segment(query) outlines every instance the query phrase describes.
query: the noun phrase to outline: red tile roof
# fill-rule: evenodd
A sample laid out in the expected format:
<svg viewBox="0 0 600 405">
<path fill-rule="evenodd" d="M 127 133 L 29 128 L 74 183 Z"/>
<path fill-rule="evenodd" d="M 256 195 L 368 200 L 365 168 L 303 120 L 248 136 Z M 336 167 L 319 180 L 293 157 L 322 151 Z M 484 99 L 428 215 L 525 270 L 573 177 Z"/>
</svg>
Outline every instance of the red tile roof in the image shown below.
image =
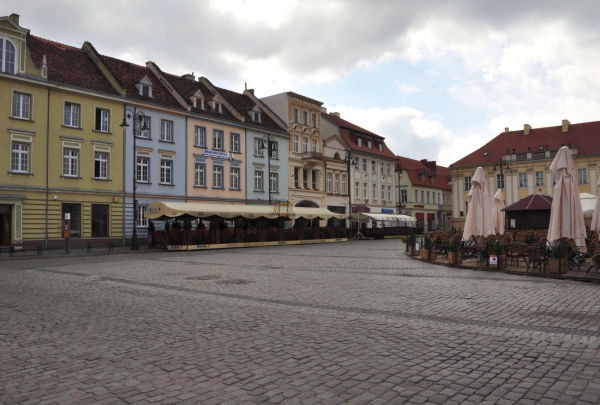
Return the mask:
<svg viewBox="0 0 600 405">
<path fill-rule="evenodd" d="M 527 153 L 529 147 L 531 152 L 539 152 L 540 148 L 548 146 L 551 151 L 556 151 L 562 146 L 571 143 L 571 147 L 578 150 L 578 155 L 591 155 L 600 154 L 600 121 L 570 124 L 567 132 L 562 132 L 562 126 L 557 126 L 541 128 L 532 128 L 527 136 L 523 130 L 504 132 L 498 135 L 485 145 L 474 152 L 453 163 L 450 167 L 473 166 L 493 163 L 500 160 L 507 150 L 512 154 L 514 148 L 516 154 Z"/>
<path fill-rule="evenodd" d="M 428 165 L 424 162 L 400 156 L 397 156 L 398 163 L 403 173 L 407 173 L 413 185 L 442 189 L 450 191 L 452 190 L 452 186 L 448 184 L 448 178 L 451 174 L 450 168 L 438 165 L 434 162 L 428 162 Z M 435 183 L 432 182 L 429 176 L 433 170 L 435 170 L 436 176 Z M 419 172 L 425 170 L 426 175 L 423 182 L 420 177 Z"/>
<path fill-rule="evenodd" d="M 327 119 L 338 126 L 347 129 L 351 131 L 357 132 L 379 138 L 384 139 L 386 138 L 371 132 L 365 129 L 338 117 L 336 115 L 325 113 L 321 113 L 322 117 Z"/>
<path fill-rule="evenodd" d="M 552 204 L 553 198 L 550 196 L 538 193 L 535 193 L 523 199 L 506 207 L 503 211 L 513 211 L 536 210 L 550 210 Z"/>
<path fill-rule="evenodd" d="M 42 66 L 43 55 L 47 56 L 46 57 L 48 72 L 48 80 L 54 82 L 85 89 L 96 91 L 113 95 L 119 95 L 109 82 L 87 54 L 83 50 L 28 34 L 27 38 L 27 44 L 33 63 L 38 67 Z"/>
<path fill-rule="evenodd" d="M 181 105 L 161 83 L 151 70 L 146 67 L 107 56 L 101 55 L 102 59 L 106 66 L 126 90 L 126 94 L 127 98 L 178 109 L 184 109 Z M 152 97 L 146 97 L 139 94 L 139 90 L 134 86 L 147 76 L 152 83 Z"/>
</svg>

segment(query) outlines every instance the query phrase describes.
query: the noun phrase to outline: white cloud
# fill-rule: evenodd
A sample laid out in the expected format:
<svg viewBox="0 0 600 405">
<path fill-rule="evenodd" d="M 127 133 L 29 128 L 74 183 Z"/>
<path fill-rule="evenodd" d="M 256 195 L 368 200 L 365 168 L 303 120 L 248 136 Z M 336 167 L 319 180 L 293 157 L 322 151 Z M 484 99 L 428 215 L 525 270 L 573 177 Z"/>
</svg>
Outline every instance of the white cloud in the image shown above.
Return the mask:
<svg viewBox="0 0 600 405">
<path fill-rule="evenodd" d="M 417 86 L 409 83 L 405 81 L 404 82 L 398 83 L 397 87 L 399 92 L 405 96 L 408 96 L 412 94 L 418 93 L 422 90 Z"/>
</svg>

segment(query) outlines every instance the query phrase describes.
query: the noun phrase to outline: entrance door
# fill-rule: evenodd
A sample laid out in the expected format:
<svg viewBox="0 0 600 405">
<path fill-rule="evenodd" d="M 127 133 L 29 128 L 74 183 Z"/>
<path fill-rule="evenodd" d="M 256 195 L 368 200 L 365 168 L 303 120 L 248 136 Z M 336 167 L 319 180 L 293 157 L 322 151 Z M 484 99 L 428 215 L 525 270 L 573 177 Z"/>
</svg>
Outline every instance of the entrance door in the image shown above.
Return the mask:
<svg viewBox="0 0 600 405">
<path fill-rule="evenodd" d="M 8 246 L 11 242 L 11 205 L 0 205 L 0 246 Z"/>
</svg>

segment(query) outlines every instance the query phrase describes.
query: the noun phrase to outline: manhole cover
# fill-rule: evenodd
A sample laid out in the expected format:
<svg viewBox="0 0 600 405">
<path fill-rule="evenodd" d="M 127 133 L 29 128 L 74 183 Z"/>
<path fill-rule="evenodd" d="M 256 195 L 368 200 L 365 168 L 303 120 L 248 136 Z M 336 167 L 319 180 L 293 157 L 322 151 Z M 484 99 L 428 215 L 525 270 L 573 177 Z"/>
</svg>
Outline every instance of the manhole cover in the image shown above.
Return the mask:
<svg viewBox="0 0 600 405">
<path fill-rule="evenodd" d="M 240 279 L 230 279 L 228 280 L 223 280 L 218 282 L 218 284 L 237 285 L 249 284 L 253 282 L 252 281 Z"/>
<path fill-rule="evenodd" d="M 185 279 L 192 280 L 211 280 L 218 279 L 222 278 L 218 275 L 204 275 L 202 276 L 198 276 L 188 277 Z"/>
</svg>

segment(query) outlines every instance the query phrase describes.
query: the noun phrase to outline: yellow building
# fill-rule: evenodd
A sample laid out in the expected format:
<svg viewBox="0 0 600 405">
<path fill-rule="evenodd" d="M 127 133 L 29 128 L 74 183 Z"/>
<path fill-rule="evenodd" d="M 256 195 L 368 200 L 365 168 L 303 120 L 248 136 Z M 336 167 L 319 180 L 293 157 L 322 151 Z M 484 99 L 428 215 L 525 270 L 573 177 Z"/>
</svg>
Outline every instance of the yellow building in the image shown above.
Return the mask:
<svg viewBox="0 0 600 405">
<path fill-rule="evenodd" d="M 2 44 L 2 66 L 0 70 L 0 107 L 10 113 L 0 117 L 0 152 L 6 169 L 0 171 L 0 244 L 36 241 L 47 247 L 59 247 L 63 245 L 61 219 L 65 213 L 71 213 L 71 234 L 74 239 L 73 246 L 83 246 L 83 240 L 91 238 L 109 238 L 118 240 L 122 239 L 123 175 L 123 136 L 119 124 L 123 118 L 123 102 L 117 90 L 101 73 L 84 50 L 60 44 L 31 35 L 28 30 L 19 26 L 19 15 L 0 18 L 0 40 Z"/>
<path fill-rule="evenodd" d="M 567 120 L 563 120 L 561 125 L 542 128 L 533 128 L 525 123 L 523 130 L 511 131 L 507 128 L 487 144 L 451 165 L 453 190 L 454 227 L 463 227 L 468 205 L 467 196 L 471 186 L 471 178 L 477 167 L 482 166 L 487 175 L 491 203 L 497 189 L 502 189 L 506 205 L 512 204 L 534 193 L 553 195 L 554 189 L 554 179 L 549 167 L 560 146 L 568 146 L 571 151 L 577 175 L 580 193 L 590 193 L 597 196 L 598 167 L 600 163 L 600 122 L 572 124 Z"/>
</svg>

